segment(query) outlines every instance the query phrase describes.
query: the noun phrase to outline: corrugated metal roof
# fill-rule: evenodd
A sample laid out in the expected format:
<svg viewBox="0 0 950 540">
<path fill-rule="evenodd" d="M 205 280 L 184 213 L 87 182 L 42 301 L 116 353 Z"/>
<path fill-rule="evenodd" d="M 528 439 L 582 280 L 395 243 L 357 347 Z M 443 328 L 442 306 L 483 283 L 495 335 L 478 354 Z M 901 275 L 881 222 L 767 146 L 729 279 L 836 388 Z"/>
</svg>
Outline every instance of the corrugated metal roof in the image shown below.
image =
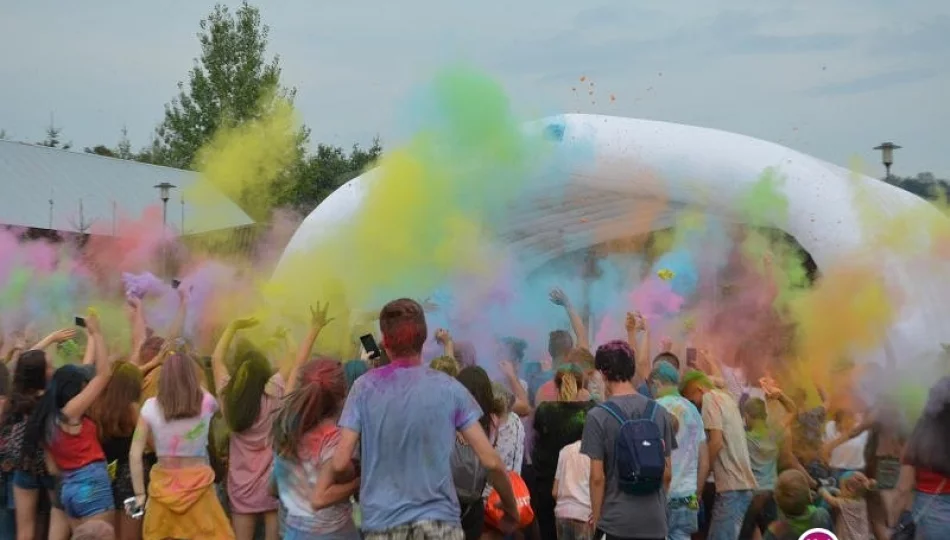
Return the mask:
<svg viewBox="0 0 950 540">
<path fill-rule="evenodd" d="M 168 203 L 168 225 L 178 231 L 184 222 L 184 235 L 194 234 L 249 225 L 255 223 L 239 206 L 219 191 L 202 186 L 200 206 L 189 204 L 188 193 L 196 184 L 207 184 L 194 172 L 85 153 L 74 152 L 17 142 L 0 140 L 0 224 L 78 232 L 82 224 L 91 224 L 96 233 L 123 236 L 122 227 L 112 227 L 113 223 L 126 219 L 137 219 L 149 207 L 160 207 L 159 190 L 153 186 L 165 182 L 175 185 Z M 82 205 L 82 220 L 80 220 L 80 201 Z"/>
</svg>

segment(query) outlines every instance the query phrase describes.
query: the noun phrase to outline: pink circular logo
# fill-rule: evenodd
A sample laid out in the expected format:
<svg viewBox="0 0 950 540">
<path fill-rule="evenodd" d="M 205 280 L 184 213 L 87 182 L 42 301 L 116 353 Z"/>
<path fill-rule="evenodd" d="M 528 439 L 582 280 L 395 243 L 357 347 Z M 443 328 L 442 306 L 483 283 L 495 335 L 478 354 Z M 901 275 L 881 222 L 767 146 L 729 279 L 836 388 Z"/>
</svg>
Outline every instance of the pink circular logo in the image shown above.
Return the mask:
<svg viewBox="0 0 950 540">
<path fill-rule="evenodd" d="M 831 531 L 825 529 L 819 528 L 815 528 L 807 531 L 799 537 L 799 540 L 839 540 Z"/>
</svg>

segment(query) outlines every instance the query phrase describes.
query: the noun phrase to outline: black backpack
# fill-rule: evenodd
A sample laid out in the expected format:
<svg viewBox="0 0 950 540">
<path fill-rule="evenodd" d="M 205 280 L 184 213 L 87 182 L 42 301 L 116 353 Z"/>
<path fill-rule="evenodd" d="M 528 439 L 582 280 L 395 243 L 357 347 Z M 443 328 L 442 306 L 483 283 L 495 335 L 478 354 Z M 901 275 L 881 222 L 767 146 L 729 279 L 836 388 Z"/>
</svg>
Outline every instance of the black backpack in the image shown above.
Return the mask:
<svg viewBox="0 0 950 540">
<path fill-rule="evenodd" d="M 657 407 L 656 401 L 650 400 L 643 416 L 636 418 L 628 418 L 621 408 L 615 403 L 607 401 L 598 405 L 619 422 L 620 428 L 616 438 L 614 450 L 618 485 L 622 492 L 633 495 L 644 495 L 658 492 L 662 487 L 666 464 L 664 441 L 658 425 L 654 420 Z"/>
</svg>

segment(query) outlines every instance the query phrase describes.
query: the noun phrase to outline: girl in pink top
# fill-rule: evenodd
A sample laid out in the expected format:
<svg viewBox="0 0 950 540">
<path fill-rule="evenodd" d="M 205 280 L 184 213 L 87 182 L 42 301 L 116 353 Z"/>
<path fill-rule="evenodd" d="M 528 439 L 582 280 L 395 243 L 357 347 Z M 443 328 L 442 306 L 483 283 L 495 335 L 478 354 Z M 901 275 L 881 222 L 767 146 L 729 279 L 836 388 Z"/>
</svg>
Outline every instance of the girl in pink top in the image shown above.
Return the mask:
<svg viewBox="0 0 950 540">
<path fill-rule="evenodd" d="M 212 358 L 214 377 L 223 416 L 231 432 L 229 448 L 227 491 L 232 512 L 232 524 L 237 540 L 252 540 L 258 519 L 264 519 L 266 540 L 277 540 L 279 532 L 277 511 L 278 501 L 270 492 L 268 488 L 273 465 L 273 451 L 270 431 L 284 391 L 284 378 L 281 373 L 274 373 L 268 360 L 259 350 L 239 341 L 235 354 L 234 375 L 230 376 L 225 365 L 225 358 L 236 332 L 257 325 L 257 319 L 243 319 L 232 322 L 225 330 L 217 345 Z"/>
</svg>

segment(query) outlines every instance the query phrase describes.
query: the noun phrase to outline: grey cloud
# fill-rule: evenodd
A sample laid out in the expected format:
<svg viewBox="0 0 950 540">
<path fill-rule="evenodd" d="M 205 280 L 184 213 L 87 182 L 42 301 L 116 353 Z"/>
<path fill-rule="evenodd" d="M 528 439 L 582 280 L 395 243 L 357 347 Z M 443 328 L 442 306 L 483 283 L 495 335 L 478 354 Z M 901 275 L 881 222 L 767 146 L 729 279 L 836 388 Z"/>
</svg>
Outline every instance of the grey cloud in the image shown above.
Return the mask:
<svg viewBox="0 0 950 540">
<path fill-rule="evenodd" d="M 882 72 L 842 82 L 824 85 L 811 89 L 809 93 L 816 96 L 835 96 L 856 94 L 870 92 L 901 85 L 917 82 L 935 77 L 940 73 L 936 70 L 929 68 L 914 68 L 901 70 Z"/>
</svg>

